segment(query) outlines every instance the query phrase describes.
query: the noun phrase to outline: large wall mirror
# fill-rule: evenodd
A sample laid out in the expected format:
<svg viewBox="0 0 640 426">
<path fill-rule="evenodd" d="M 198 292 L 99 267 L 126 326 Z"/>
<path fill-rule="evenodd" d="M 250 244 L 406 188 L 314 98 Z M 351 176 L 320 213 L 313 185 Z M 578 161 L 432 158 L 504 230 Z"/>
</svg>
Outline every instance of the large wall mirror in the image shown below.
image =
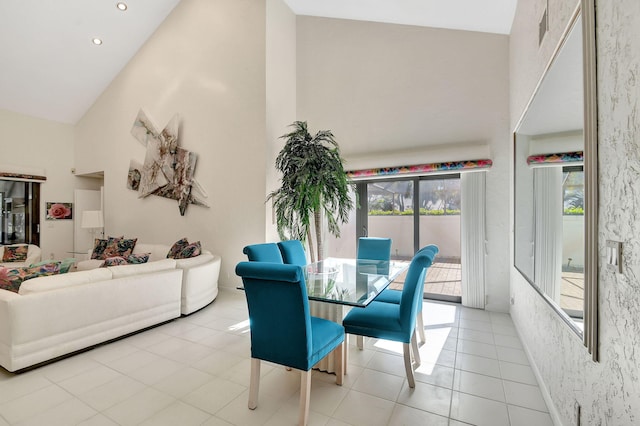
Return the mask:
<svg viewBox="0 0 640 426">
<path fill-rule="evenodd" d="M 514 265 L 577 335 L 582 337 L 589 350 L 597 360 L 597 255 L 596 197 L 597 191 L 596 146 L 594 110 L 595 106 L 595 70 L 592 64 L 595 45 L 593 34 L 593 9 L 587 9 L 589 1 L 585 0 L 575 13 L 551 61 L 515 131 L 514 139 L 515 215 Z"/>
</svg>

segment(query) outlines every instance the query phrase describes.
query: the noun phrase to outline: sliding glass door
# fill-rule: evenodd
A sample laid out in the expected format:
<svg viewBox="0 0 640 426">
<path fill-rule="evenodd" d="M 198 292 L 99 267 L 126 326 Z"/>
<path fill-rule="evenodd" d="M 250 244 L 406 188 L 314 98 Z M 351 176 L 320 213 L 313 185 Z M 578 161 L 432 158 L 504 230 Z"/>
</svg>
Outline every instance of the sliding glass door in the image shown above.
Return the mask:
<svg viewBox="0 0 640 426">
<path fill-rule="evenodd" d="M 355 253 L 356 239 L 362 236 L 379 237 L 388 237 L 393 240 L 391 252 L 392 259 L 410 260 L 417 250 L 429 244 L 437 245 L 440 251 L 426 278 L 424 292 L 426 297 L 459 302 L 461 298 L 460 225 L 460 174 L 444 175 L 362 181 L 356 183 L 358 206 L 349 223 L 341 227 L 341 239 L 331 239 L 329 256 L 352 257 Z"/>
</svg>

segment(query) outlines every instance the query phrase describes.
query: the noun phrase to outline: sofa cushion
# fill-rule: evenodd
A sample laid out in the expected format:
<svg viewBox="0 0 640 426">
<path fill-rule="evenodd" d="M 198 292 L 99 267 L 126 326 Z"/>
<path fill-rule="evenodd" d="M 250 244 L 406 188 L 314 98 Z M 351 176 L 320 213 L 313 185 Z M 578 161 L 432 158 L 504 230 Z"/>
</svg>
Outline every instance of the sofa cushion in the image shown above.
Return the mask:
<svg viewBox="0 0 640 426">
<path fill-rule="evenodd" d="M 112 273 L 108 269 L 100 268 L 91 270 L 51 276 L 34 278 L 24 282 L 20 287 L 19 294 L 23 295 L 69 287 L 95 282 L 112 279 Z"/>
<path fill-rule="evenodd" d="M 189 245 L 188 240 L 186 237 L 184 237 L 173 244 L 169 250 L 169 251 L 166 256 L 168 258 L 176 258 L 179 253 L 186 247 Z"/>
<path fill-rule="evenodd" d="M 28 252 L 28 245 L 17 245 L 13 246 L 5 246 L 3 255 L 2 262 L 22 262 L 26 261 Z"/>
<path fill-rule="evenodd" d="M 176 263 L 177 267 L 182 269 L 187 268 L 193 267 L 210 261 L 214 258 L 213 254 L 206 250 L 200 255 L 195 257 L 182 259 L 176 259 Z"/>
<path fill-rule="evenodd" d="M 78 262 L 77 267 L 77 271 L 81 271 L 92 270 L 98 268 L 104 264 L 104 259 L 89 259 L 82 261 Z"/>
<path fill-rule="evenodd" d="M 158 261 L 141 264 L 133 264 L 113 266 L 106 268 L 112 272 L 113 278 L 117 278 L 160 271 L 174 269 L 176 268 L 176 261 L 173 259 L 163 259 Z"/>
<path fill-rule="evenodd" d="M 169 250 L 169 246 L 165 244 L 154 244 L 142 243 L 138 242 L 136 245 L 132 254 L 149 254 L 149 262 L 158 261 L 156 260 L 166 259 L 167 251 Z"/>
</svg>

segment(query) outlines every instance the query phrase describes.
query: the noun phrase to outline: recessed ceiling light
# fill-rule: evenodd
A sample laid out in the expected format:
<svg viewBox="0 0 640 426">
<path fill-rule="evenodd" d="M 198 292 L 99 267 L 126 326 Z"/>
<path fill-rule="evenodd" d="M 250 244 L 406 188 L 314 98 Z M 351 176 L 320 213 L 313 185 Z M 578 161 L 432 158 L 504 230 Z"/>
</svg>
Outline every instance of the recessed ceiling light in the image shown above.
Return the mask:
<svg viewBox="0 0 640 426">
<path fill-rule="evenodd" d="M 102 40 L 99 38 L 96 37 L 92 39 L 93 44 L 97 45 L 101 45 L 102 44 Z"/>
<path fill-rule="evenodd" d="M 116 6 L 119 10 L 123 11 L 127 10 L 128 6 L 123 2 L 118 2 Z"/>
</svg>

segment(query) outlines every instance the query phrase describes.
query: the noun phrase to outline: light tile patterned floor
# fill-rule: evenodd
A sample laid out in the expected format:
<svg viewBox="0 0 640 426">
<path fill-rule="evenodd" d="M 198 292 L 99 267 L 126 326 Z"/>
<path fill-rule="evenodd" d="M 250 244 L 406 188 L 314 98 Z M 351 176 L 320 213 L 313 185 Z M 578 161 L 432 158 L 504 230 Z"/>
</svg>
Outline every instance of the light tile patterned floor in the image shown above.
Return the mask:
<svg viewBox="0 0 640 426">
<path fill-rule="evenodd" d="M 259 405 L 255 411 L 247 410 L 247 393 L 250 369 L 247 312 L 243 293 L 223 289 L 215 302 L 198 313 L 22 374 L 11 374 L 0 368 L 0 425 L 173 425 L 187 426 L 260 425 L 294 425 L 296 421 L 299 381 L 299 373 L 263 363 Z M 420 348 L 423 363 L 416 372 L 418 382 L 415 389 L 408 388 L 399 346 L 391 342 L 367 339 L 363 352 L 351 345 L 349 372 L 342 387 L 335 385 L 335 376 L 314 371 L 312 383 L 310 425 L 484 425 L 543 426 L 552 424 L 540 391 L 509 316 L 466 308 L 454 304 L 424 302 L 424 318 L 427 343 Z"/>
</svg>

